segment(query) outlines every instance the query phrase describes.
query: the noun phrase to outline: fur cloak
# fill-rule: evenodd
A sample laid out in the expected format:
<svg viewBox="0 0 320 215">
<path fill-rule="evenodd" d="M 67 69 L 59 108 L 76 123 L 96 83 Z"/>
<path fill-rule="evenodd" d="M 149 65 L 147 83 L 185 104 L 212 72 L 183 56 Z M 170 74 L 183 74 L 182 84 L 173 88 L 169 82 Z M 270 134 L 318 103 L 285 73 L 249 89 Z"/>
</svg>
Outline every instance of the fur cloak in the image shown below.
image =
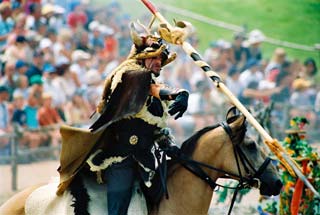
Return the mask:
<svg viewBox="0 0 320 215">
<path fill-rule="evenodd" d="M 60 159 L 60 166 L 58 169 L 60 176 L 60 183 L 57 191 L 57 195 L 61 195 L 68 187 L 74 177 L 84 165 L 89 156 L 101 140 L 104 140 L 109 126 L 116 121 L 133 116 L 141 110 L 149 94 L 151 81 L 151 72 L 142 67 L 133 59 L 125 61 L 120 65 L 110 74 L 106 80 L 101 102 L 98 106 L 97 111 L 100 115 L 98 119 L 91 125 L 90 129 L 81 129 L 68 126 L 61 126 L 60 131 L 62 138 L 62 147 Z"/>
</svg>

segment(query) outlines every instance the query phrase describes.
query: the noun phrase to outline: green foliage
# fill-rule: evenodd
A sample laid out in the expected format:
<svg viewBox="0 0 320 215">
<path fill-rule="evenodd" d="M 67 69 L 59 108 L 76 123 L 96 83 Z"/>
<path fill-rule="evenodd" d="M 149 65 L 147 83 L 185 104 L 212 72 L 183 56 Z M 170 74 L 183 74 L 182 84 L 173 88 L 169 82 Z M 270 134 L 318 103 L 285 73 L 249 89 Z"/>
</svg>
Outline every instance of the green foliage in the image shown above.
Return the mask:
<svg viewBox="0 0 320 215">
<path fill-rule="evenodd" d="M 265 209 L 264 207 L 264 211 L 265 211 L 271 214 L 277 214 L 277 207 L 278 209 L 277 202 L 275 200 L 271 200 L 273 201 L 267 202 Z"/>
<path fill-rule="evenodd" d="M 290 128 L 287 132 L 287 137 L 283 140 L 283 145 L 291 156 L 296 159 L 300 166 L 302 166 L 302 162 L 307 162 L 306 168 L 304 173 L 307 178 L 311 183 L 314 186 L 315 190 L 320 190 L 320 159 L 317 153 L 314 151 L 305 138 L 304 126 L 309 123 L 305 117 L 294 117 L 290 122 Z M 295 190 L 296 178 L 292 177 L 286 169 L 280 165 L 280 172 L 284 188 L 280 195 L 280 214 L 291 214 L 290 208 L 291 200 Z M 316 205 L 316 200 L 312 192 L 308 188 L 304 187 L 301 200 L 299 207 L 299 213 L 304 214 L 315 214 L 314 210 L 319 205 Z M 269 212 L 272 214 L 278 214 L 276 213 L 271 213 L 270 207 L 265 207 L 264 210 Z M 273 200 L 270 204 L 274 204 Z"/>
</svg>

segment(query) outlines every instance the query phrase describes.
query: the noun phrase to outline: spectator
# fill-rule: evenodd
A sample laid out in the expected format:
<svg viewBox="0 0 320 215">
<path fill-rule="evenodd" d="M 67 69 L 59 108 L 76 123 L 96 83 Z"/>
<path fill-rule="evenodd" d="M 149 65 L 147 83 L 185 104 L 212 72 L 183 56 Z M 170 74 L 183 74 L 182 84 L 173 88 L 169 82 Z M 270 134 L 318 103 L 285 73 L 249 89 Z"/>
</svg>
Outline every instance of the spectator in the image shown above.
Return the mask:
<svg viewBox="0 0 320 215">
<path fill-rule="evenodd" d="M 296 79 L 295 79 L 292 84 L 293 92 L 291 95 L 290 99 L 290 103 L 293 107 L 301 109 L 313 109 L 311 108 L 313 105 L 312 100 L 308 94 L 307 91 L 311 86 L 311 82 L 307 80 L 300 78 Z"/>
<path fill-rule="evenodd" d="M 27 60 L 28 50 L 28 46 L 27 41 L 25 37 L 21 35 L 18 35 L 15 40 L 15 43 L 7 47 L 4 53 L 4 58 L 8 61 L 16 62 L 18 60 L 22 60 L 26 61 Z"/>
<path fill-rule="evenodd" d="M 104 56 L 110 60 L 111 60 L 115 59 L 118 55 L 118 41 L 116 37 L 115 36 L 115 32 L 112 28 L 103 25 L 100 28 L 104 37 L 104 47 L 103 56 Z"/>
<path fill-rule="evenodd" d="M 304 66 L 302 71 L 299 76 L 302 78 L 303 78 L 312 82 L 313 84 L 315 80 L 314 78 L 317 73 L 317 66 L 315 60 L 312 58 L 307 58 L 304 62 L 303 66 Z"/>
<path fill-rule="evenodd" d="M 26 76 L 27 76 L 30 83 L 31 83 L 31 78 L 34 76 L 42 76 L 43 74 L 43 69 L 42 71 L 43 65 L 43 52 L 39 51 L 35 51 L 33 54 L 33 60 L 32 64 L 31 64 L 26 72 Z"/>
<path fill-rule="evenodd" d="M 26 71 L 28 70 L 28 65 L 25 61 L 21 60 L 17 60 L 15 66 L 15 68 L 16 72 L 14 72 L 18 75 L 26 75 Z"/>
<path fill-rule="evenodd" d="M 26 127 L 26 114 L 24 110 L 25 101 L 23 97 L 23 94 L 19 91 L 15 91 L 13 95 L 13 105 L 14 105 L 13 109 L 12 122 L 17 124 L 18 125 L 22 127 Z"/>
<path fill-rule="evenodd" d="M 91 55 L 88 53 L 82 50 L 74 50 L 72 54 L 72 60 L 73 64 L 70 67 L 70 69 L 71 73 L 75 74 L 76 78 L 76 83 L 78 87 L 85 86 L 86 86 L 86 80 L 85 75 L 89 67 L 88 63 L 91 58 Z"/>
<path fill-rule="evenodd" d="M 90 29 L 89 36 L 89 46 L 91 49 L 91 53 L 100 53 L 103 51 L 104 47 L 104 41 L 102 33 L 100 28 L 101 26 L 99 22 L 97 21 L 92 21 L 89 25 L 89 31 Z M 131 39 L 129 36 L 130 42 L 131 44 Z M 120 42 L 119 40 L 119 44 L 120 46 Z M 127 51 L 126 54 L 128 53 Z"/>
<path fill-rule="evenodd" d="M 271 73 L 279 73 L 281 69 L 281 67 L 285 61 L 286 59 L 286 51 L 282 48 L 276 48 L 273 54 L 271 61 L 270 61 L 265 69 L 265 74 L 267 78 L 270 74 Z"/>
<path fill-rule="evenodd" d="M 301 72 L 298 76 L 306 80 L 308 80 L 311 84 L 311 86 L 306 90 L 306 94 L 311 98 L 313 104 L 315 102 L 317 92 L 320 88 L 318 87 L 317 89 L 316 80 L 317 80 L 316 75 L 318 71 L 317 70 L 317 66 L 315 60 L 312 58 L 307 58 L 304 62 L 302 71 Z"/>
<path fill-rule="evenodd" d="M 23 98 L 28 98 L 29 92 L 29 84 L 28 79 L 26 75 L 21 74 L 21 75 L 16 76 L 15 83 L 15 87 L 14 92 L 18 91 L 21 95 L 22 93 Z"/>
<path fill-rule="evenodd" d="M 275 93 L 270 96 L 270 100 L 274 103 L 273 107 L 274 107 L 271 114 L 272 115 L 272 119 L 271 120 L 273 124 L 275 134 L 280 135 L 282 135 L 280 131 L 283 127 L 287 125 L 288 118 L 289 101 L 292 89 L 293 88 L 291 88 L 294 77 L 289 71 L 283 70 L 275 77 L 274 78 L 274 86 L 271 88 L 267 88 L 269 89 L 273 89 L 274 87 L 279 88 L 280 88 L 280 91 Z"/>
<path fill-rule="evenodd" d="M 76 35 L 77 37 L 75 43 L 76 41 L 75 48 L 75 49 L 82 50 L 86 52 L 91 52 L 91 47 L 89 45 L 89 35 L 87 31 L 86 30 L 82 30 L 78 35 Z"/>
<path fill-rule="evenodd" d="M 246 88 L 249 84 L 249 83 L 254 82 L 259 83 L 264 77 L 263 73 L 260 70 L 260 63 L 258 60 L 254 59 L 250 59 L 247 64 L 246 66 L 246 70 L 241 73 L 239 77 L 239 80 L 242 85 L 242 88 Z"/>
<path fill-rule="evenodd" d="M 85 12 L 84 13 L 84 9 L 80 3 L 76 5 L 74 5 L 73 11 L 68 14 L 67 19 L 67 23 L 74 33 L 75 32 L 79 30 L 77 29 L 84 29 L 84 27 L 88 20 L 88 18 Z"/>
<path fill-rule="evenodd" d="M 11 32 L 14 26 L 14 22 L 11 18 L 10 20 L 11 14 L 11 6 L 10 2 L 6 1 L 2 1 L 0 4 L 0 53 L 3 52 L 6 47 L 7 39 Z"/>
<path fill-rule="evenodd" d="M 23 3 L 19 2 L 19 0 L 15 0 L 11 1 L 11 2 L 12 18 L 15 20 L 17 20 L 17 17 L 22 14 L 24 14 L 23 7 L 22 9 L 22 4 Z"/>
<path fill-rule="evenodd" d="M 58 124 L 62 122 L 62 120 L 58 112 L 52 105 L 52 95 L 49 93 L 43 93 L 42 96 L 42 104 L 40 108 L 39 107 L 38 115 L 39 125 L 42 126 L 46 126 Z"/>
<path fill-rule="evenodd" d="M 30 14 L 27 16 L 26 25 L 26 29 L 36 31 L 38 31 L 42 21 L 43 22 L 45 21 L 41 20 L 42 15 L 41 13 L 42 7 L 40 3 L 38 3 L 34 2 L 29 5 L 29 10 Z"/>
<path fill-rule="evenodd" d="M 291 88 L 292 82 L 294 78 L 289 72 L 285 71 L 281 71 L 275 78 L 275 86 L 273 87 L 280 87 L 281 89 L 281 91 L 272 95 L 270 99 L 276 103 L 279 103 L 280 108 L 283 107 L 284 104 L 288 104 L 291 93 Z"/>
<path fill-rule="evenodd" d="M 190 94 L 189 101 L 188 113 L 192 115 L 195 130 L 199 130 L 207 125 L 213 124 L 215 120 L 214 116 L 213 107 L 216 106 L 216 102 L 212 96 L 211 91 L 210 84 L 206 81 L 200 81 L 196 84 L 197 90 L 195 93 Z"/>
<path fill-rule="evenodd" d="M 49 20 L 52 18 L 55 13 L 55 7 L 54 5 L 50 3 L 47 3 L 43 5 L 41 11 L 42 16 L 44 20 L 44 22 L 47 26 L 49 24 Z"/>
<path fill-rule="evenodd" d="M 82 126 L 87 123 L 89 118 L 92 113 L 92 109 L 90 107 L 89 103 L 84 99 L 82 90 L 77 90 L 70 101 L 68 101 L 66 105 L 64 110 L 67 124 L 75 126 Z"/>
<path fill-rule="evenodd" d="M 9 37 L 8 38 L 8 44 L 10 44 L 14 43 L 18 35 L 19 36 L 26 36 L 26 35 L 28 32 L 29 31 L 25 29 L 26 19 L 26 14 L 22 13 L 15 17 L 15 23 L 14 27 L 11 32 Z"/>
<path fill-rule="evenodd" d="M 101 85 L 102 81 L 101 76 L 97 70 L 93 69 L 90 69 L 85 75 L 86 82 L 87 86 L 86 91 L 86 99 L 89 103 L 91 107 L 92 112 L 93 111 L 97 105 L 97 103 L 102 94 L 103 90 L 103 86 Z"/>
<path fill-rule="evenodd" d="M 249 58 L 249 52 L 248 48 L 244 47 L 243 44 L 243 43 L 246 38 L 244 33 L 242 32 L 238 32 L 240 33 L 235 34 L 234 39 L 232 45 L 232 52 L 233 54 L 232 59 L 232 63 L 238 67 L 239 69 L 244 68 Z"/>
<path fill-rule="evenodd" d="M 41 97 L 43 91 L 42 87 L 43 81 L 41 77 L 42 76 L 36 75 L 31 78 L 30 83 L 31 87 L 29 89 L 27 104 L 24 109 L 26 113 L 26 120 L 27 128 L 30 129 L 37 129 L 39 128 L 39 124 L 37 116 L 39 107 L 40 107 L 42 98 Z"/>
<path fill-rule="evenodd" d="M 54 5 L 54 14 L 49 18 L 48 23 L 48 27 L 52 29 L 61 29 L 66 27 L 65 18 L 64 20 L 65 12 L 66 10 L 62 7 L 58 5 Z"/>
<path fill-rule="evenodd" d="M 59 126 L 63 121 L 58 112 L 57 109 L 52 106 L 52 97 L 50 93 L 43 93 L 42 96 L 42 105 L 39 109 L 38 114 L 38 118 L 40 126 L 44 126 L 48 129 L 47 133 L 49 134 L 50 138 L 50 145 L 56 147 L 58 147 L 60 143 L 60 139 Z M 53 156 L 57 159 L 59 155 L 58 151 L 54 151 Z"/>
<path fill-rule="evenodd" d="M 226 79 L 226 85 L 230 90 L 236 97 L 239 97 L 240 93 L 242 90 L 242 84 L 239 79 L 240 75 L 240 70 L 236 67 L 238 66 L 232 66 L 229 70 L 228 75 Z"/>
<path fill-rule="evenodd" d="M 9 90 L 6 86 L 2 85 L 0 87 L 0 135 L 1 135 L 12 132 L 12 128 L 10 122 L 10 117 L 8 104 L 7 102 L 9 98 Z M 0 138 L 0 155 L 9 155 L 10 153 L 10 145 L 9 138 Z"/>
<path fill-rule="evenodd" d="M 62 88 L 61 88 L 54 83 L 57 82 L 55 79 L 60 79 L 55 67 L 49 64 L 47 64 L 44 68 L 44 83 L 43 88 L 44 86 L 44 92 L 47 92 L 51 94 L 52 96 L 53 101 L 53 106 L 57 108 L 58 109 L 63 109 L 63 105 L 67 102 L 67 98 L 65 93 Z"/>
<path fill-rule="evenodd" d="M 48 38 L 44 38 L 40 41 L 39 46 L 40 50 L 43 54 L 44 67 L 45 66 L 48 64 L 53 65 L 55 64 L 55 61 L 53 51 L 53 45 L 52 41 Z"/>
<path fill-rule="evenodd" d="M 176 77 L 175 77 L 177 81 L 177 87 L 185 89 L 189 91 L 193 90 L 193 88 L 191 84 L 189 79 L 190 75 L 190 71 L 184 67 L 184 64 L 181 64 L 175 68 Z"/>
<path fill-rule="evenodd" d="M 280 86 L 272 89 L 264 90 L 259 90 L 258 88 L 259 84 L 260 83 L 254 80 L 250 80 L 252 81 L 248 83 L 247 87 L 243 88 L 242 92 L 240 93 L 239 100 L 242 104 L 248 106 L 248 107 L 256 105 L 259 102 L 257 101 L 261 101 L 266 98 L 264 97 L 269 97 L 276 93 L 279 93 L 281 90 Z"/>
<path fill-rule="evenodd" d="M 68 64 L 63 64 L 56 67 L 56 72 L 58 76 L 56 77 L 52 80 L 52 84 L 55 88 L 59 88 L 63 94 L 63 97 L 62 95 L 60 96 L 68 99 L 66 100 L 71 99 L 77 88 L 76 82 L 76 78 L 77 78 L 74 73 L 71 73 L 69 69 L 70 65 Z"/>
<path fill-rule="evenodd" d="M 27 99 L 27 103 L 24 108 L 24 111 L 26 115 L 26 131 L 30 134 L 27 137 L 28 143 L 28 147 L 32 148 L 36 148 L 44 144 L 49 140 L 49 136 L 45 133 L 41 131 L 37 130 L 40 128 L 39 123 L 37 116 L 40 104 L 41 104 L 41 98 L 39 98 L 39 93 L 40 93 L 36 88 L 32 88 L 31 92 L 29 94 Z M 35 82 L 35 80 L 32 81 Z"/>
<path fill-rule="evenodd" d="M 229 70 L 232 65 L 233 53 L 231 48 L 231 44 L 228 42 L 226 42 L 222 48 L 218 59 L 218 67 L 216 71 L 221 73 L 220 74 L 224 79 L 227 75 Z"/>
<path fill-rule="evenodd" d="M 253 29 L 249 34 L 249 38 L 247 42 L 248 42 L 249 55 L 248 59 L 255 59 L 260 61 L 262 58 L 261 43 L 265 40 L 265 36 L 264 35 L 260 30 L 256 29 Z"/>
<path fill-rule="evenodd" d="M 118 38 L 119 53 L 120 61 L 126 60 L 125 59 L 130 50 L 131 45 L 131 41 L 129 28 L 125 25 L 122 25 L 120 30 L 120 36 Z"/>
<path fill-rule="evenodd" d="M 57 42 L 57 30 L 53 28 L 49 28 L 47 29 L 46 38 L 48 38 L 52 43 L 51 47 L 52 46 Z"/>
<path fill-rule="evenodd" d="M 9 100 L 11 100 L 13 91 L 15 87 L 14 78 L 15 67 L 15 63 L 10 61 L 5 64 L 4 73 L 4 74 L 0 79 L 0 85 L 6 86 L 9 94 Z"/>
<path fill-rule="evenodd" d="M 30 144 L 36 145 L 37 146 L 41 144 L 39 142 L 39 138 L 35 138 L 35 137 L 32 132 L 25 130 L 27 127 L 27 120 L 26 122 L 27 116 L 25 110 L 24 111 L 25 101 L 23 95 L 20 91 L 15 91 L 13 95 L 13 110 L 12 123 L 21 134 L 21 136 L 19 140 L 19 146 L 22 148 L 30 148 Z"/>
<path fill-rule="evenodd" d="M 65 64 L 69 64 L 71 61 L 72 45 L 71 40 L 72 36 L 72 32 L 70 30 L 66 29 L 63 29 L 59 31 L 59 34 L 56 42 L 54 43 L 53 48 L 54 55 L 55 59 L 55 62 L 57 66 Z"/>
<path fill-rule="evenodd" d="M 37 104 L 40 105 L 42 101 L 41 98 L 41 96 L 43 92 L 43 80 L 42 76 L 38 75 L 34 75 L 30 80 L 29 85 L 30 83 L 30 85 L 29 89 L 28 87 L 29 95 L 33 95 L 36 99 L 37 100 Z"/>
<path fill-rule="evenodd" d="M 294 90 L 290 97 L 290 104 L 292 107 L 290 114 L 292 117 L 299 116 L 306 116 L 310 123 L 310 127 L 314 127 L 316 120 L 316 115 L 314 111 L 314 100 L 311 98 L 309 92 L 308 94 L 308 89 L 310 88 L 312 84 L 310 81 L 301 78 L 295 79 L 292 84 L 293 90 Z"/>
</svg>

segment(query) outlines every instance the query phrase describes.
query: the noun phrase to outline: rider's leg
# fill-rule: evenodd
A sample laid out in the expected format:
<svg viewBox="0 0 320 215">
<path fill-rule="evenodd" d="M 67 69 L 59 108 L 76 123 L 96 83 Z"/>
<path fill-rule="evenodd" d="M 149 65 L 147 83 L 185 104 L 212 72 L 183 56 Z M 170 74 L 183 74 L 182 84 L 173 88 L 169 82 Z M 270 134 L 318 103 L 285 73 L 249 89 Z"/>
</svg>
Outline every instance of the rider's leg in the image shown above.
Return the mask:
<svg viewBox="0 0 320 215">
<path fill-rule="evenodd" d="M 130 203 L 132 192 L 133 183 L 136 177 L 135 163 L 133 159 L 130 157 L 120 163 L 114 164 L 106 169 L 105 174 L 105 178 L 107 187 L 108 215 L 126 215 Z"/>
</svg>

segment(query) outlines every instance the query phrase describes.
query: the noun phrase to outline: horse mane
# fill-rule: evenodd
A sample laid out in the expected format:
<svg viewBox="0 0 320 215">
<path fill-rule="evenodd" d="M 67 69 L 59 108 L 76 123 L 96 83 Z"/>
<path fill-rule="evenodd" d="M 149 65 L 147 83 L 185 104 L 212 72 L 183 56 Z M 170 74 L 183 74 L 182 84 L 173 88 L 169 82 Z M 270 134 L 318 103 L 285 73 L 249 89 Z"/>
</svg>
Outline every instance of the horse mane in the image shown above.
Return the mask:
<svg viewBox="0 0 320 215">
<path fill-rule="evenodd" d="M 215 124 L 217 125 L 209 126 L 208 126 L 198 131 L 197 132 L 182 143 L 181 150 L 182 153 L 188 156 L 191 156 L 195 148 L 199 138 L 204 134 L 209 131 L 214 129 L 220 126 L 219 124 Z"/>
<path fill-rule="evenodd" d="M 195 148 L 200 137 L 207 132 L 212 130 L 220 126 L 219 122 L 218 124 L 212 125 L 213 126 L 208 126 L 198 131 L 193 135 L 182 143 L 181 150 L 181 152 L 188 156 L 191 156 Z M 247 130 L 247 124 L 245 120 L 237 129 L 233 129 L 233 133 L 232 134 L 231 139 L 234 144 L 237 144 L 243 141 Z M 229 124 L 235 121 L 239 116 L 240 115 L 232 117 L 226 121 Z"/>
</svg>

